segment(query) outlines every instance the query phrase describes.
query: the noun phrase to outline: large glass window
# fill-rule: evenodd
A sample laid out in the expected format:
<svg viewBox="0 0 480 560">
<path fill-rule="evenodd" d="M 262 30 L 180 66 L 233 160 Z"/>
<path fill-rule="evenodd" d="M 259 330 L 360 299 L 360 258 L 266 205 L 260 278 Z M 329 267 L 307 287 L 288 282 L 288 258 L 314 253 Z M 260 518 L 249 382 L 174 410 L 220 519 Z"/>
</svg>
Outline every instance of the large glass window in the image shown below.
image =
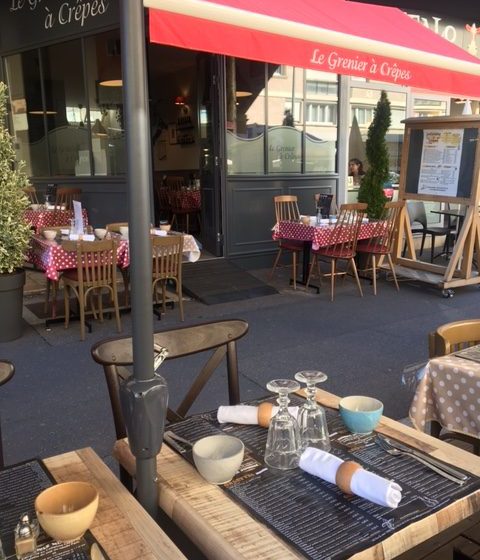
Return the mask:
<svg viewBox="0 0 480 560">
<path fill-rule="evenodd" d="M 34 177 L 65 176 L 117 175 L 125 173 L 123 113 L 120 56 L 120 42 L 118 30 L 86 38 L 67 42 L 6 57 L 5 66 L 11 106 L 10 126 L 14 136 L 18 159 L 26 161 L 28 174 Z"/>
<path fill-rule="evenodd" d="M 228 174 L 234 174 L 327 173 L 336 172 L 337 115 L 338 109 L 338 84 L 336 75 L 286 66 L 270 65 L 245 60 L 229 58 L 227 62 L 227 150 Z"/>
</svg>

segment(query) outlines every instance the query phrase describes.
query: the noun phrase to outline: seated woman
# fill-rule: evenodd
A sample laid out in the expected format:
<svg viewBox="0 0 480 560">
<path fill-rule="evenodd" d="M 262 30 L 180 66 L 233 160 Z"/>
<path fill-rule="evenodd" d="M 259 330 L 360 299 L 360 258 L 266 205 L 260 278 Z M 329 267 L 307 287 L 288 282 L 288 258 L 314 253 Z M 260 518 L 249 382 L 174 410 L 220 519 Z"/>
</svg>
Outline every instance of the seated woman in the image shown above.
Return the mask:
<svg viewBox="0 0 480 560">
<path fill-rule="evenodd" d="M 349 159 L 349 176 L 353 176 L 353 186 L 360 186 L 361 179 L 365 173 L 363 167 L 362 161 L 356 158 Z"/>
</svg>

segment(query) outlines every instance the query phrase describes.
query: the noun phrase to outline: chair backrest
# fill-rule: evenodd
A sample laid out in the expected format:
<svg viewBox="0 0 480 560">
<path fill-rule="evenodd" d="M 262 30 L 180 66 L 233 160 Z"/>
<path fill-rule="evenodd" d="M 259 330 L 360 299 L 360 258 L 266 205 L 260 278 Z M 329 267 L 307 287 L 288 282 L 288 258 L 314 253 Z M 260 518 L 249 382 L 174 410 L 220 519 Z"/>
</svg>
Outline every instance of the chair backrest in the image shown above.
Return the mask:
<svg viewBox="0 0 480 560">
<path fill-rule="evenodd" d="M 274 197 L 275 212 L 276 222 L 285 221 L 300 221 L 300 213 L 298 207 L 298 201 L 297 196 L 293 195 L 279 195 Z"/>
<path fill-rule="evenodd" d="M 346 258 L 352 258 L 355 254 L 360 227 L 367 208 L 367 203 L 352 203 L 341 205 L 337 221 L 333 227 L 329 242 L 329 251 Z"/>
<path fill-rule="evenodd" d="M 173 360 L 209 351 L 207 360 L 175 410 L 168 408 L 167 419 L 173 421 L 184 418 L 200 393 L 217 368 L 221 365 L 224 357 L 226 357 L 229 403 L 232 405 L 240 403 L 236 342 L 248 332 L 248 323 L 242 320 L 223 320 L 154 333 L 154 348 L 167 348 L 168 352 L 167 360 Z M 126 366 L 131 366 L 133 362 L 131 337 L 119 337 L 98 342 L 91 349 L 93 359 L 103 366 L 107 384 L 113 413 L 117 439 L 125 438 L 126 434 L 119 398 L 119 389 L 120 381 L 131 375 Z"/>
<path fill-rule="evenodd" d="M 24 193 L 28 197 L 31 204 L 38 204 L 39 202 L 36 189 L 34 186 L 28 186 L 23 189 Z"/>
<path fill-rule="evenodd" d="M 185 186 L 186 186 L 185 180 L 184 177 L 180 176 L 167 176 L 165 179 L 165 185 L 169 188 L 181 188 Z"/>
<path fill-rule="evenodd" d="M 152 272 L 154 282 L 170 278 L 176 278 L 181 285 L 182 279 L 182 265 L 183 235 L 158 236 L 151 236 L 153 257 Z"/>
<path fill-rule="evenodd" d="M 452 353 L 457 351 L 480 343 L 480 319 L 471 319 L 448 323 L 440 326 L 433 332 L 429 333 L 429 357 L 432 358 Z"/>
<path fill-rule="evenodd" d="M 47 226 L 39 228 L 38 233 L 43 234 L 44 231 L 48 230 L 52 231 L 56 231 L 58 233 L 62 232 L 60 231 L 68 229 L 70 232 L 70 224 L 65 224 L 67 225 L 53 226 Z"/>
<path fill-rule="evenodd" d="M 407 203 L 407 210 L 411 224 L 417 222 L 421 224 L 425 229 L 427 226 L 427 220 L 425 208 L 423 201 L 409 200 Z"/>
<path fill-rule="evenodd" d="M 73 188 L 59 187 L 56 191 L 55 207 L 60 208 L 63 206 L 67 210 L 71 210 L 73 207 L 73 200 L 79 201 L 81 197 L 82 190 L 78 188 Z"/>
<path fill-rule="evenodd" d="M 0 360 L 0 386 L 6 383 L 13 377 L 15 370 L 14 366 L 10 361 Z M 4 460 L 2 439 L 1 432 L 1 425 L 0 428 L 0 468 L 4 467 Z"/>
<path fill-rule="evenodd" d="M 385 203 L 382 219 L 372 223 L 373 227 L 370 238 L 362 242 L 362 247 L 365 247 L 367 252 L 390 253 L 393 249 L 393 245 L 395 241 L 399 226 L 399 220 L 401 211 L 405 204 L 405 201 L 398 201 L 394 202 L 389 202 Z"/>
<path fill-rule="evenodd" d="M 117 260 L 116 256 L 117 250 L 117 243 L 115 239 L 103 239 L 105 240 L 91 242 L 81 241 L 76 242 L 77 260 L 77 270 L 79 283 L 92 288 L 113 285 L 116 278 L 116 266 Z"/>
<path fill-rule="evenodd" d="M 120 228 L 123 227 L 127 227 L 129 226 L 128 222 L 119 222 L 115 223 L 110 223 L 106 225 L 106 229 L 108 233 L 109 232 L 120 233 Z"/>
<path fill-rule="evenodd" d="M 336 213 L 335 195 L 326 193 L 316 193 L 314 196 L 315 203 L 317 210 L 320 209 L 322 217 L 327 218 L 332 214 Z"/>
</svg>

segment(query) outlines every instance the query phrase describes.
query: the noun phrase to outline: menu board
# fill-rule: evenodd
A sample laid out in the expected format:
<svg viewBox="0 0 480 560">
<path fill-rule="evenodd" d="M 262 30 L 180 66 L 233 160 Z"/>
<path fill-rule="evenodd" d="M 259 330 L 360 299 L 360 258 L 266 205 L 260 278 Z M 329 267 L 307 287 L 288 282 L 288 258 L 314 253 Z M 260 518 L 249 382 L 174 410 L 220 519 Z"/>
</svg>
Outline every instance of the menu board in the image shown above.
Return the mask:
<svg viewBox="0 0 480 560">
<path fill-rule="evenodd" d="M 331 452 L 344 460 L 354 460 L 376 474 L 399 483 L 402 488 L 402 500 L 396 509 L 382 507 L 357 496 L 346 497 L 336 486 L 304 472 L 300 469 L 279 473 L 267 467 L 263 460 L 267 434 L 267 430 L 256 425 L 218 424 L 215 412 L 194 416 L 169 426 L 169 430 L 193 442 L 205 436 L 222 433 L 239 437 L 245 445 L 245 457 L 239 473 L 228 483 L 221 486 L 225 491 L 303 555 L 312 560 L 342 560 L 383 540 L 403 527 L 429 515 L 479 488 L 480 478 L 470 475 L 464 485 L 460 486 L 440 476 L 408 456 L 391 456 L 375 443 L 375 434 L 364 436 L 348 433 L 337 411 L 327 409 L 326 413 L 332 446 Z M 173 447 L 186 459 L 193 462 L 190 448 L 174 441 Z M 301 404 L 301 400 L 294 396 L 291 404 Z"/>
<path fill-rule="evenodd" d="M 406 177 L 405 192 L 424 196 L 431 200 L 446 198 L 470 198 L 474 172 L 475 152 L 478 139 L 478 128 L 428 128 L 426 129 L 412 129 L 408 149 L 408 163 Z"/>
</svg>

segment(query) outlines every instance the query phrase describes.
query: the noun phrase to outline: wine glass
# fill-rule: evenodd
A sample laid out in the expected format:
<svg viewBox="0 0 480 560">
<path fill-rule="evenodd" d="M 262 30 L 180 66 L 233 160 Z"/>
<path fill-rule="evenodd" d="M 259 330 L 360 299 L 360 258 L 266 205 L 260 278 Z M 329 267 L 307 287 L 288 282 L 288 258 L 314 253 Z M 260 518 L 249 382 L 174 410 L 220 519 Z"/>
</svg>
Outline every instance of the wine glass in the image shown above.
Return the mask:
<svg viewBox="0 0 480 560">
<path fill-rule="evenodd" d="M 289 394 L 299 389 L 300 385 L 295 380 L 281 379 L 277 379 L 267 383 L 267 389 L 272 392 L 278 393 L 278 397 L 277 401 L 279 408 L 277 412 L 271 419 L 268 432 L 265 454 L 265 463 L 270 467 L 282 470 L 287 470 L 297 468 L 302 449 L 300 435 L 297 420 L 288 412 Z"/>
<path fill-rule="evenodd" d="M 301 440 L 303 449 L 307 447 L 315 447 L 327 451 L 331 448 L 325 412 L 323 408 L 316 401 L 316 384 L 327 380 L 327 375 L 322 372 L 313 370 L 299 371 L 295 375 L 295 379 L 300 382 L 306 383 L 306 400 L 299 410 L 297 419 L 299 427 Z"/>
</svg>

